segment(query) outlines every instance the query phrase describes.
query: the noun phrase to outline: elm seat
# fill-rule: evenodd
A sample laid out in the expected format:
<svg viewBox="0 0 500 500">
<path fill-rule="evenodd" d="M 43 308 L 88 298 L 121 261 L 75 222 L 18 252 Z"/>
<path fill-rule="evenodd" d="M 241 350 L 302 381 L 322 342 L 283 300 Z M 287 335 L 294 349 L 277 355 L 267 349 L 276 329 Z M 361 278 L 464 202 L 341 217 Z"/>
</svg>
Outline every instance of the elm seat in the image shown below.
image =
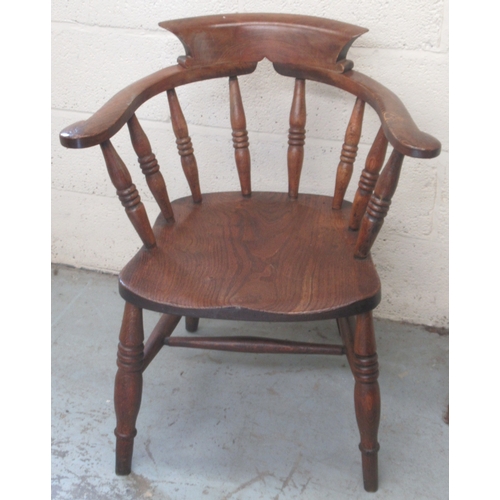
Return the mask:
<svg viewBox="0 0 500 500">
<path fill-rule="evenodd" d="M 433 158 L 440 153 L 440 141 L 419 130 L 401 101 L 389 89 L 353 69 L 353 63 L 345 57 L 351 45 L 367 29 L 337 21 L 308 16 L 273 14 L 229 14 L 163 22 L 159 25 L 175 34 L 182 42 L 187 53 L 178 58 L 178 64 L 160 70 L 124 88 L 90 118 L 67 127 L 60 134 L 61 144 L 72 149 L 100 146 L 112 182 L 125 211 L 144 245 L 121 272 L 119 285 L 125 306 L 119 339 L 115 385 L 116 437 L 116 474 L 125 475 L 131 473 L 135 427 L 141 401 L 142 374 L 163 346 L 259 353 L 264 352 L 346 355 L 354 377 L 354 405 L 359 432 L 364 487 L 368 491 L 378 490 L 378 430 L 380 415 L 380 398 L 377 357 L 372 312 L 380 300 L 380 282 L 370 255 L 396 189 L 404 157 Z M 264 57 L 272 62 L 275 71 L 293 82 L 286 161 L 288 172 L 288 193 L 252 192 L 250 147 L 239 79 L 253 72 Z M 202 195 L 194 149 L 176 91 L 179 86 L 214 78 L 228 78 L 229 110 L 235 161 L 241 192 L 221 192 Z M 332 197 L 299 193 L 306 132 L 306 83 L 309 79 L 351 93 L 354 103 L 341 150 Z M 263 321 L 295 321 L 336 318 L 343 344 L 323 344 L 251 337 L 171 336 L 183 315 L 189 332 L 196 333 L 200 318 Z M 135 113 L 143 103 L 165 91 L 180 160 L 192 196 L 170 202 L 166 184 L 150 143 Z M 161 212 L 152 228 L 131 175 L 110 140 L 126 125 L 142 172 Z M 373 108 L 381 123 L 366 159 L 352 203 L 344 200 L 357 154 L 366 104 Z M 163 313 L 144 345 L 143 308 Z M 281 170 L 268 168 L 271 176 Z M 393 151 L 385 158 L 389 144 Z M 196 96 L 203 102 L 205 94 Z"/>
<path fill-rule="evenodd" d="M 157 246 L 152 252 L 143 247 L 120 273 L 120 292 L 123 298 L 155 311 L 189 316 L 247 320 L 284 321 L 323 319 L 354 315 L 363 310 L 375 308 L 380 298 L 380 283 L 371 259 L 352 259 L 357 234 L 347 230 L 351 204 L 345 201 L 342 210 L 332 210 L 330 196 L 304 195 L 295 200 L 282 193 L 255 192 L 246 199 L 239 192 L 205 194 L 202 203 L 194 204 L 190 197 L 177 200 L 171 205 L 176 215 L 175 224 L 169 224 L 160 216 L 154 227 Z"/>
</svg>

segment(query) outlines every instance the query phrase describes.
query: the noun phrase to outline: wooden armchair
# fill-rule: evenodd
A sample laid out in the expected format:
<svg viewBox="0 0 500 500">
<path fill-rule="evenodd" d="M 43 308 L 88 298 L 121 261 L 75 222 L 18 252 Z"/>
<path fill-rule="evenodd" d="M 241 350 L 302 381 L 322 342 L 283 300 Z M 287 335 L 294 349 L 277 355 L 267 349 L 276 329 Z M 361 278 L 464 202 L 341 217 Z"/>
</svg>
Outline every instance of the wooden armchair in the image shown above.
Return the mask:
<svg viewBox="0 0 500 500">
<path fill-rule="evenodd" d="M 361 438 L 362 467 L 365 490 L 374 491 L 378 488 L 377 458 L 380 405 L 377 357 L 371 312 L 380 302 L 380 282 L 369 252 L 382 225 L 397 185 L 404 156 L 431 158 L 440 154 L 440 142 L 417 128 L 400 100 L 391 91 L 368 77 L 353 70 L 353 63 L 346 59 L 348 48 L 366 29 L 336 21 L 306 16 L 266 14 L 228 14 L 163 22 L 159 24 L 179 37 L 187 52 L 175 64 L 142 79 L 118 93 L 89 119 L 66 127 L 59 136 L 63 147 L 84 148 L 100 145 L 110 177 L 127 214 L 144 245 L 121 272 L 118 289 L 126 302 L 119 340 L 115 389 L 116 429 L 116 474 L 130 474 L 136 421 L 141 400 L 142 373 L 163 346 L 259 353 L 300 353 L 346 355 L 355 379 L 355 411 Z M 249 143 L 238 77 L 253 72 L 264 57 L 270 60 L 278 74 L 295 79 L 288 139 L 288 193 L 252 192 Z M 174 89 L 193 82 L 221 77 L 228 78 L 231 128 L 241 191 L 201 194 L 197 165 L 186 121 Z M 307 79 L 340 88 L 356 97 L 340 155 L 333 197 L 298 193 L 305 143 Z M 170 336 L 183 315 L 189 332 L 196 332 L 200 317 L 250 321 L 297 321 L 336 318 L 343 341 L 343 346 L 247 337 L 174 337 Z M 180 159 L 192 196 L 170 202 L 165 183 L 149 141 L 134 113 L 145 101 L 166 91 Z M 161 211 L 152 227 L 128 170 L 110 140 L 126 123 L 142 171 Z M 369 104 L 380 117 L 380 128 L 369 152 L 353 202 L 344 201 L 360 139 L 365 103 Z M 144 346 L 142 309 L 164 313 Z M 383 169 L 388 143 L 393 148 Z"/>
</svg>

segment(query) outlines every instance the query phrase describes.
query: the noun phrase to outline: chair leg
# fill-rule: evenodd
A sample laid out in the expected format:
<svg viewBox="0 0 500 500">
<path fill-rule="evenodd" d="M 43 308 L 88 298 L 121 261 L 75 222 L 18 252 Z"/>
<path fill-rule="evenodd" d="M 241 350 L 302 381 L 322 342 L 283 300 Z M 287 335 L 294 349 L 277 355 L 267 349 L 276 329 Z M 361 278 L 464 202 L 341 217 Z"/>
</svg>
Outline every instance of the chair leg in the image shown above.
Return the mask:
<svg viewBox="0 0 500 500">
<path fill-rule="evenodd" d="M 193 333 L 197 331 L 199 322 L 199 318 L 186 316 L 185 319 L 185 326 L 187 331 L 191 333 Z"/>
<path fill-rule="evenodd" d="M 380 394 L 378 382 L 378 365 L 372 316 L 371 312 L 358 315 L 354 338 L 353 372 L 355 379 L 355 388 L 354 395 L 356 416 L 361 439 L 360 448 L 362 455 L 362 464 L 364 487 L 366 491 L 375 492 L 378 488 L 378 465 L 377 456 L 379 448 L 377 436 L 380 418 Z"/>
<path fill-rule="evenodd" d="M 126 303 L 120 333 L 117 357 L 118 370 L 116 375 L 114 399 L 117 424 L 115 431 L 116 439 L 116 475 L 128 475 L 131 471 L 134 438 L 137 432 L 135 426 L 136 421 L 140 406 L 142 393 L 142 385 L 143 343 L 144 337 L 142 315 L 142 309 L 138 308 L 130 303 Z"/>
</svg>

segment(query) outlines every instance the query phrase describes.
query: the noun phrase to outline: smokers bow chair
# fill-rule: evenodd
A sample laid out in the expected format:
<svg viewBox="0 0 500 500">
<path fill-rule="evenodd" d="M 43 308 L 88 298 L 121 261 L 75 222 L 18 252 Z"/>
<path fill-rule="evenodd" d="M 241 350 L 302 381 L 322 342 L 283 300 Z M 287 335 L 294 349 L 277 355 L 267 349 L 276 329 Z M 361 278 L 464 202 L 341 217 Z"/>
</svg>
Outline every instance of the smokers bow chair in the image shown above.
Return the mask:
<svg viewBox="0 0 500 500">
<path fill-rule="evenodd" d="M 125 211 L 144 244 L 119 275 L 119 292 L 126 302 L 119 339 L 115 388 L 116 430 L 116 474 L 130 474 L 136 421 L 141 400 L 142 374 L 163 345 L 257 353 L 298 353 L 346 355 L 355 380 L 354 407 L 360 434 L 364 488 L 375 492 L 378 486 L 377 456 L 380 397 L 372 311 L 381 300 L 380 282 L 369 252 L 382 225 L 397 185 L 404 157 L 432 158 L 440 153 L 440 142 L 417 128 L 400 100 L 390 90 L 353 69 L 353 63 L 345 58 L 351 45 L 366 29 L 336 21 L 306 16 L 267 14 L 228 14 L 163 22 L 159 25 L 178 36 L 187 51 L 175 64 L 142 79 L 119 92 L 88 120 L 71 125 L 59 134 L 63 147 L 82 148 L 100 145 L 110 177 Z M 295 79 L 288 131 L 288 193 L 252 192 L 249 143 L 238 77 L 252 73 L 262 58 L 270 60 L 278 74 Z M 242 191 L 209 193 L 202 197 L 197 166 L 188 128 L 175 91 L 177 86 L 220 77 L 228 78 L 230 118 L 236 166 Z M 321 82 L 353 94 L 355 102 L 340 155 L 333 197 L 298 193 L 304 153 L 306 116 L 305 92 L 306 80 Z M 244 337 L 170 336 L 183 315 L 189 332 L 196 332 L 199 318 L 279 322 L 336 319 L 343 343 L 338 345 Z M 170 203 L 165 183 L 149 141 L 134 113 L 145 101 L 166 91 L 180 161 L 192 195 Z M 161 211 L 152 228 L 129 172 L 110 140 L 125 124 L 148 185 Z M 352 204 L 344 200 L 360 139 L 365 103 L 372 107 L 380 119 L 380 128 L 369 151 Z M 142 309 L 164 313 L 144 346 Z M 388 143 L 393 148 L 383 169 Z"/>
</svg>

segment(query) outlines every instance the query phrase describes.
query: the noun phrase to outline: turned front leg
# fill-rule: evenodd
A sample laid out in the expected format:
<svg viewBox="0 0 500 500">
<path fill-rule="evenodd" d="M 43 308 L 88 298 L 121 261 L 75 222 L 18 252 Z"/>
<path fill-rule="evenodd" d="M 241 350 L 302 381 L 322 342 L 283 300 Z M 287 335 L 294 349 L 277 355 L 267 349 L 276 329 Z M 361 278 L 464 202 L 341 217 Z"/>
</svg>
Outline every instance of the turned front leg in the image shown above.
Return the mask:
<svg viewBox="0 0 500 500">
<path fill-rule="evenodd" d="M 353 373 L 355 378 L 355 388 L 354 395 L 356 416 L 361 439 L 360 446 L 362 457 L 363 478 L 365 490 L 375 492 L 378 487 L 378 466 L 377 455 L 379 448 L 377 437 L 380 418 L 380 394 L 378 382 L 378 365 L 372 316 L 371 312 L 358 315 L 354 339 Z"/>
<path fill-rule="evenodd" d="M 115 431 L 116 439 L 116 475 L 128 475 L 131 471 L 131 466 L 133 450 L 133 443 L 136 432 L 135 425 L 140 406 L 142 393 L 142 370 L 144 351 L 143 342 L 144 338 L 142 316 L 142 309 L 138 308 L 130 303 L 126 303 L 123 318 L 119 341 L 117 359 L 118 370 L 116 375 L 114 399 L 117 424 Z"/>
</svg>

